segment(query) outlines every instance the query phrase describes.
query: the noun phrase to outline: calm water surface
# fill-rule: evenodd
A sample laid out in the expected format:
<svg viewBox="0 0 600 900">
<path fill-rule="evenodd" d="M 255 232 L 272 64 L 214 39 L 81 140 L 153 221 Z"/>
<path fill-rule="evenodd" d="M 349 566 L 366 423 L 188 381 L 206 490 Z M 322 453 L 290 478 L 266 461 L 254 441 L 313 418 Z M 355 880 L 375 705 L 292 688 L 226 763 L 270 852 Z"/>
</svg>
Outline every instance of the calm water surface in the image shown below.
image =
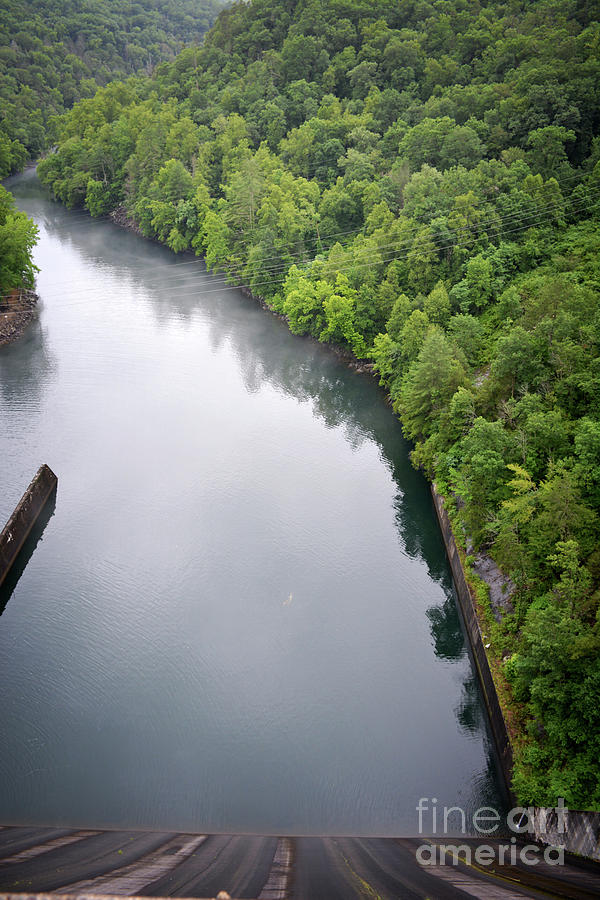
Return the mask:
<svg viewBox="0 0 600 900">
<path fill-rule="evenodd" d="M 426 483 L 411 469 L 400 429 L 373 380 L 347 370 L 326 348 L 290 335 L 285 325 L 184 257 L 49 201 L 32 171 L 9 181 L 19 206 L 39 222 L 40 318 L 19 343 L 0 350 L 0 520 L 5 521 L 38 466 L 45 461 L 60 475 L 56 508 L 26 568 L 0 600 L 0 822 L 9 823 L 140 826 L 186 830 L 384 834 L 417 832 L 416 805 L 421 796 L 469 809 L 502 804 L 496 766 L 478 689 L 455 607 L 449 571 Z"/>
</svg>

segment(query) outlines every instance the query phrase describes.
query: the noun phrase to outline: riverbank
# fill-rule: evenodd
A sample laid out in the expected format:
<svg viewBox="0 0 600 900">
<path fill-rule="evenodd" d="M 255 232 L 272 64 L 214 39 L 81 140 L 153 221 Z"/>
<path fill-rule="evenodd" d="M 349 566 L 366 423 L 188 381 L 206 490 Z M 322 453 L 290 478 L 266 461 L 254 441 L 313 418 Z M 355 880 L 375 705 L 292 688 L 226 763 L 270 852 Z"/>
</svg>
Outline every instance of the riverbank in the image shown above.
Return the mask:
<svg viewBox="0 0 600 900">
<path fill-rule="evenodd" d="M 511 708 L 509 687 L 501 671 L 502 661 L 495 658 L 487 636 L 489 630 L 486 613 L 479 601 L 476 580 L 489 592 L 492 609 L 502 611 L 510 602 L 505 593 L 507 581 L 490 558 L 482 554 L 477 554 L 477 567 L 466 564 L 466 552 L 453 525 L 451 511 L 446 509 L 445 499 L 436 491 L 435 485 L 431 484 L 437 516 L 456 587 L 466 631 L 488 712 L 501 764 L 506 790 L 514 806 L 511 783 L 513 763 L 512 746 L 516 741 L 514 712 Z M 314 335 L 297 335 L 303 340 L 327 346 L 344 365 L 359 373 L 372 376 L 379 380 L 373 364 L 355 356 L 349 348 L 330 342 L 320 342 Z M 265 299 L 244 285 L 237 285 L 239 291 L 273 316 L 287 324 L 287 317 L 271 307 Z M 140 236 L 144 237 L 135 220 L 129 217 L 122 206 L 109 215 L 114 223 Z M 382 388 L 388 405 L 392 405 L 391 396 Z M 160 244 L 165 246 L 160 240 L 145 238 Z"/>
<path fill-rule="evenodd" d="M 116 225 L 132 232 L 141 237 L 145 237 L 136 222 L 128 216 L 124 207 L 117 207 L 116 209 L 109 213 L 109 219 Z"/>
<path fill-rule="evenodd" d="M 324 343 L 311 335 L 306 334 L 302 335 L 296 335 L 296 337 L 323 345 L 327 346 L 336 356 L 340 360 L 349 368 L 362 374 L 369 374 L 376 378 L 376 375 L 373 364 L 360 359 L 354 355 L 350 349 L 341 345 L 330 342 Z M 259 295 L 254 294 L 247 286 L 241 285 L 239 288 L 243 295 L 250 298 L 261 306 L 266 311 L 287 324 L 288 320 L 285 315 L 275 310 Z M 386 394 L 386 400 L 391 404 L 390 396 Z"/>
<path fill-rule="evenodd" d="M 36 316 L 39 298 L 33 290 L 12 290 L 0 300 L 0 346 L 11 343 L 21 338 L 27 328 Z"/>
<path fill-rule="evenodd" d="M 339 344 L 328 342 L 327 345 L 336 356 L 349 368 L 362 374 L 368 374 L 376 377 L 373 364 L 355 356 L 350 349 Z M 119 206 L 109 214 L 109 219 L 115 224 L 139 236 L 163 246 L 166 244 L 155 238 L 145 236 L 135 221 L 130 217 L 124 207 Z M 251 299 L 272 315 L 287 324 L 287 316 L 273 309 L 263 297 L 252 292 L 248 286 L 242 284 L 238 285 L 232 284 L 232 287 L 237 287 L 243 295 Z M 322 344 L 318 339 L 310 335 L 296 335 L 304 339 Z M 236 278 L 235 274 L 230 272 L 231 277 Z"/>
</svg>

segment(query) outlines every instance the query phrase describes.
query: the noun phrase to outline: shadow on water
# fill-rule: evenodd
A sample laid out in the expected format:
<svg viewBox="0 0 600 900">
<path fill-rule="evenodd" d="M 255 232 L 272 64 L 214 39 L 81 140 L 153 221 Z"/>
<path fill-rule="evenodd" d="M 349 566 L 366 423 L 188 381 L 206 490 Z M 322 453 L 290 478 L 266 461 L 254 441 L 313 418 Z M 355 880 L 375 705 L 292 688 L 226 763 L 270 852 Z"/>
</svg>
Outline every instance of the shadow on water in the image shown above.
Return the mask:
<svg viewBox="0 0 600 900">
<path fill-rule="evenodd" d="M 55 511 L 56 505 L 56 490 L 54 490 L 47 502 L 13 564 L 9 573 L 0 587 L 0 617 L 4 611 L 21 577 L 38 545 L 43 539 L 44 532 Z"/>
<path fill-rule="evenodd" d="M 442 605 L 433 607 L 427 610 L 426 614 L 430 622 L 431 633 L 434 644 L 435 653 L 438 658 L 455 661 L 463 657 L 465 650 L 465 640 L 455 600 L 449 595 Z"/>
<path fill-rule="evenodd" d="M 478 678 L 476 674 L 476 665 L 471 652 L 466 631 L 450 575 L 450 588 L 447 597 L 443 603 L 429 608 L 426 612 L 430 627 L 435 653 L 438 658 L 454 662 L 468 655 L 471 665 L 461 683 L 461 698 L 455 709 L 456 719 L 461 729 L 468 734 L 485 736 L 486 771 L 479 776 L 479 794 L 482 798 L 482 802 L 488 802 L 493 808 L 498 799 L 492 786 L 499 785 L 502 801 L 507 809 L 509 800 L 503 773 L 499 764 Z"/>
</svg>

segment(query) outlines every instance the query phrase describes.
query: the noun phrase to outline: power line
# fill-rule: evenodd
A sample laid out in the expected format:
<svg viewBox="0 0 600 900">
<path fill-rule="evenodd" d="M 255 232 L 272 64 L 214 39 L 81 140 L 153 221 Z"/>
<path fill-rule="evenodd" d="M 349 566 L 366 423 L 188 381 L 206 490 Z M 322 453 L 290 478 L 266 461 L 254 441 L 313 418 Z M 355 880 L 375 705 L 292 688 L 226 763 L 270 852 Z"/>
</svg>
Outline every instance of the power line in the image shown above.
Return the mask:
<svg viewBox="0 0 600 900">
<path fill-rule="evenodd" d="M 201 290 L 203 285 L 207 281 L 190 285 L 190 291 L 178 291 L 179 297 L 196 296 L 199 292 L 203 294 L 218 293 L 243 289 L 252 290 L 265 285 L 282 285 L 287 279 L 287 275 L 282 278 L 272 278 L 262 282 L 256 282 L 251 286 L 245 283 L 231 285 L 227 283 L 220 287 Z M 458 246 L 468 246 L 476 242 L 478 238 L 474 237 L 470 240 L 459 244 L 455 242 L 442 246 L 436 246 L 423 253 L 424 257 L 428 258 L 439 252 Z M 380 265 L 387 265 L 393 261 L 402 257 L 407 252 L 405 247 L 398 252 L 392 253 L 386 259 L 380 258 L 375 261 Z M 341 272 L 355 270 L 373 266 L 373 260 L 368 260 L 362 263 L 339 267 L 336 271 Z M 90 296 L 96 296 L 105 292 L 105 287 L 91 290 L 85 288 L 85 297 L 76 302 L 86 302 Z M 530 224 L 519 226 L 504 233 L 516 233 L 529 229 L 534 226 Z M 588 208 L 583 201 L 580 211 Z M 81 292 L 78 289 L 76 293 L 79 298 Z M 592 206 L 598 205 L 598 200 Z M 141 290 L 146 286 L 140 285 Z M 539 224 L 543 219 L 538 222 L 532 224 Z M 66 297 L 63 292 L 62 297 Z"/>
<path fill-rule="evenodd" d="M 488 227 L 501 229 L 503 224 L 518 218 L 523 215 L 519 212 L 504 216 L 496 215 L 492 218 L 463 226 L 457 229 L 453 229 L 454 233 L 460 233 L 466 231 L 481 231 Z M 262 262 L 272 259 L 279 259 L 278 263 L 273 266 L 260 266 L 263 272 L 270 271 L 274 273 L 288 269 L 291 263 L 287 261 L 282 262 L 282 256 L 287 252 L 283 250 L 282 254 L 277 254 L 277 256 L 263 257 Z M 545 210 L 552 210 L 556 208 L 556 203 L 552 202 L 547 204 L 535 206 L 534 210 L 523 218 L 529 219 Z M 169 264 L 169 271 L 183 266 L 203 266 L 203 259 L 195 259 L 184 262 Z M 302 262 L 309 248 L 305 246 L 302 250 L 287 253 L 288 258 Z M 164 273 L 166 267 L 162 264 L 151 268 Z M 329 250 L 335 245 L 322 246 L 322 252 Z M 564 204 L 571 204 L 576 201 L 566 199 Z M 393 246 L 395 242 L 379 247 Z M 598 189 L 593 189 L 591 193 L 596 193 Z M 246 269 L 250 265 L 248 261 L 245 265 Z M 215 277 L 214 275 L 210 279 L 213 283 Z M 176 274 L 175 278 L 182 277 Z M 188 277 L 186 272 L 183 277 Z M 160 245 L 167 249 L 166 245 Z M 412 244 L 407 246 L 411 248 Z"/>
<path fill-rule="evenodd" d="M 455 234 L 476 234 L 476 239 L 480 236 L 480 232 L 485 229 L 488 224 L 498 228 L 501 232 L 500 237 L 511 232 L 501 227 L 503 223 L 511 223 L 515 220 L 520 218 L 521 222 L 526 222 L 521 230 L 536 225 L 545 218 L 545 213 L 556 208 L 555 202 L 537 206 L 535 210 L 526 216 L 516 213 L 502 217 L 498 216 L 490 220 L 463 226 L 458 229 L 453 229 Z M 254 272 L 248 272 L 249 264 L 244 264 L 244 271 L 237 275 L 225 273 L 220 275 L 206 273 L 206 276 L 193 282 L 199 287 L 203 284 L 213 285 L 219 282 L 229 284 L 230 277 L 252 278 L 254 274 L 276 276 L 287 272 L 294 263 L 289 261 L 273 266 L 262 267 Z M 375 252 L 369 247 L 369 258 L 377 262 L 381 255 L 380 251 L 392 248 L 396 250 L 398 254 L 409 253 L 414 247 L 414 237 L 410 244 L 397 246 L 397 242 L 389 242 L 378 246 Z M 185 285 L 190 280 L 187 273 L 170 277 L 170 272 L 174 266 L 165 267 L 159 267 L 163 272 L 157 279 L 162 282 L 166 276 L 170 285 L 184 280 Z M 311 265 L 316 259 L 306 260 L 299 259 L 302 254 L 289 254 L 293 261 L 297 256 L 297 263 Z M 65 282 L 54 282 L 45 287 L 62 286 Z M 462 246 L 464 242 L 456 241 L 447 247 Z M 202 261 L 199 259 L 190 261 L 191 264 L 202 265 Z M 362 248 L 350 248 L 350 252 L 360 253 Z M 595 189 L 591 192 L 594 196 L 600 193 L 600 189 Z M 567 204 L 574 206 L 578 201 L 568 200 Z M 145 279 L 144 285 L 148 285 L 152 280 Z M 435 247 L 437 252 L 447 248 L 439 248 Z"/>
<path fill-rule="evenodd" d="M 378 254 L 370 255 L 365 264 L 351 263 L 346 266 L 338 267 L 337 271 L 347 271 L 366 266 L 364 265 L 383 264 L 401 258 L 413 249 L 412 245 L 398 248 L 386 258 Z M 444 246 L 435 245 L 430 251 L 426 252 L 425 256 L 436 253 L 459 246 L 467 246 L 475 243 L 478 238 L 474 236 L 470 241 L 462 242 L 453 242 Z M 272 274 L 276 275 L 285 273 L 285 278 L 272 277 L 265 281 L 254 283 L 254 287 L 270 284 L 282 284 L 287 278 L 288 266 L 287 268 Z M 544 221 L 546 217 L 542 217 L 504 233 L 508 234 L 526 230 Z M 216 276 L 210 276 L 193 282 L 189 287 L 200 288 L 205 284 L 214 284 Z M 241 277 L 232 273 L 221 276 L 221 282 L 225 285 L 230 285 L 229 278 Z M 242 282 L 240 285 L 232 285 L 229 289 L 236 289 L 241 286 L 249 288 L 249 285 Z M 574 211 L 579 212 L 587 208 L 584 203 Z M 169 279 L 169 284 L 172 284 L 172 279 Z M 260 274 L 266 274 L 263 270 Z M 312 264 L 316 260 L 311 260 Z"/>
<path fill-rule="evenodd" d="M 361 227 L 327 234 L 324 239 L 329 240 L 335 237 L 342 237 L 363 232 L 365 227 L 363 224 Z M 114 222 L 110 215 L 99 217 L 93 217 L 82 212 L 81 218 L 85 221 L 81 224 L 91 225 L 95 222 L 107 220 Z M 587 173 L 574 173 L 573 175 L 560 179 L 554 179 L 560 184 L 577 179 L 581 180 L 588 177 Z M 425 214 L 420 217 L 410 216 L 413 220 L 422 222 L 430 225 L 433 217 L 429 214 Z M 304 245 L 306 250 L 312 246 L 313 250 L 323 243 L 321 239 L 315 239 Z M 246 241 L 236 240 L 236 247 L 255 246 L 249 237 Z M 272 226 L 262 226 L 250 230 L 250 235 L 266 230 L 273 231 Z M 185 266 L 197 264 L 197 260 L 190 260 L 172 265 Z M 279 254 L 268 257 L 263 257 L 263 261 L 280 258 Z M 313 231 L 318 232 L 319 223 L 315 223 Z M 563 198 L 565 202 L 569 202 L 569 198 Z M 78 216 L 77 212 L 70 215 Z M 304 251 L 299 251 L 299 255 Z"/>
<path fill-rule="evenodd" d="M 556 210 L 558 205 L 554 202 L 535 206 L 533 211 L 524 215 L 520 212 L 514 213 L 504 216 L 496 216 L 492 218 L 450 229 L 453 234 L 457 234 L 474 232 L 483 233 L 487 227 L 497 230 L 502 236 L 503 223 L 510 222 L 520 218 L 524 221 L 538 216 L 543 212 Z M 294 252 L 284 251 L 276 256 L 262 257 L 260 271 L 275 274 L 280 271 L 287 271 L 292 263 L 288 261 L 282 261 L 282 256 L 292 260 L 297 259 L 301 265 L 309 248 Z M 396 240 L 385 244 L 378 244 L 377 251 L 397 245 Z M 354 246 L 343 246 L 344 252 L 360 252 L 361 248 Z M 261 266 L 263 262 L 271 259 L 279 259 L 278 263 L 271 266 Z M 321 253 L 332 249 L 336 243 L 321 247 Z M 248 260 L 244 265 L 244 275 L 251 269 L 251 264 Z M 411 243 L 403 246 L 408 250 L 412 249 L 414 241 L 417 235 L 415 234 Z M 171 281 L 187 277 L 186 272 L 182 275 L 176 275 Z M 576 201 L 566 200 L 564 204 L 570 204 Z M 598 193 L 598 189 L 593 189 L 592 193 Z M 366 239 L 372 235 L 365 235 Z M 231 253 L 235 252 L 235 247 Z"/>
</svg>

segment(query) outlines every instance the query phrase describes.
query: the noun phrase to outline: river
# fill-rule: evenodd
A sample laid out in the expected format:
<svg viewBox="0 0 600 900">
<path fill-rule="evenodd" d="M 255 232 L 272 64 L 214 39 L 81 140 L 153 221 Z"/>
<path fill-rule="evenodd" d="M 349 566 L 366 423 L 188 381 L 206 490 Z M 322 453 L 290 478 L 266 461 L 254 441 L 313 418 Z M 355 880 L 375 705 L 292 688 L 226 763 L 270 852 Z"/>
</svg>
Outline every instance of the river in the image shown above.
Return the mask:
<svg viewBox="0 0 600 900">
<path fill-rule="evenodd" d="M 411 467 L 400 427 L 374 380 L 346 368 L 327 347 L 289 334 L 286 325 L 203 269 L 202 263 L 50 201 L 31 170 L 6 182 L 17 202 L 38 224 L 40 317 L 18 343 L 0 349 L 0 518 L 3 524 L 39 465 L 46 461 L 60 477 L 56 507 L 27 566 L 0 598 L 0 822 L 296 834 L 415 834 L 420 796 L 472 811 L 483 804 L 503 809 L 501 782 L 480 693 L 455 605 L 452 583 L 427 484 Z"/>
</svg>

